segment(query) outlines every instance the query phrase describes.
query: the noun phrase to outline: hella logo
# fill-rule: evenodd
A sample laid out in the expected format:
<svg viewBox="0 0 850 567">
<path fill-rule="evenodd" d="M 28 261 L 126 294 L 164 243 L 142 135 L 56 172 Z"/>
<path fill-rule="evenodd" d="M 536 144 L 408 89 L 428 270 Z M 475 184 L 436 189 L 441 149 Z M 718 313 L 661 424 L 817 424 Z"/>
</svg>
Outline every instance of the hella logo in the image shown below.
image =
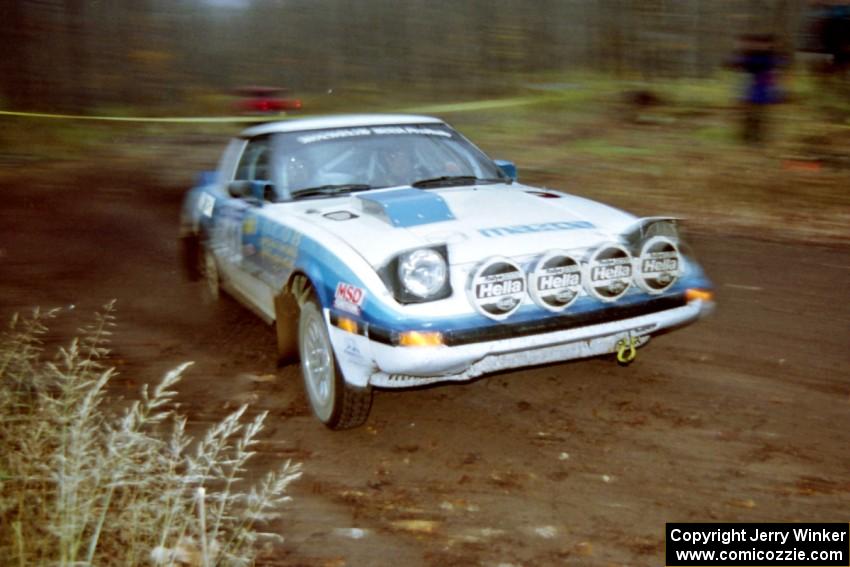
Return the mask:
<svg viewBox="0 0 850 567">
<path fill-rule="evenodd" d="M 521 293 L 524 289 L 524 283 L 522 279 L 517 278 L 512 280 L 501 283 L 494 283 L 490 282 L 477 285 L 476 296 L 481 299 L 510 294 Z"/>
<path fill-rule="evenodd" d="M 645 273 L 664 272 L 668 272 L 678 270 L 678 261 L 674 258 L 667 258 L 663 259 L 647 259 L 643 261 L 641 271 Z"/>
<path fill-rule="evenodd" d="M 544 276 L 538 278 L 538 284 L 537 289 L 540 291 L 547 291 L 554 290 L 566 287 L 580 285 L 581 279 L 579 274 L 566 274 L 558 276 L 556 275 Z"/>
<path fill-rule="evenodd" d="M 624 278 L 629 278 L 631 275 L 631 266 L 622 264 L 609 266 L 597 266 L 591 269 L 591 279 L 596 282 Z"/>
</svg>

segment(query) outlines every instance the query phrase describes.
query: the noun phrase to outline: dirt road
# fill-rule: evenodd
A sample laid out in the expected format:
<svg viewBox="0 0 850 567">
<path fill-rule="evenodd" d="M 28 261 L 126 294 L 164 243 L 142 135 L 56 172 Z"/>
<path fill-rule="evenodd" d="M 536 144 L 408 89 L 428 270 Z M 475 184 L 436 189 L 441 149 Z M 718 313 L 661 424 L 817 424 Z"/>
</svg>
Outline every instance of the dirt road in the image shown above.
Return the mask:
<svg viewBox="0 0 850 567">
<path fill-rule="evenodd" d="M 67 334 L 100 304 L 117 297 L 120 317 L 112 359 L 121 372 L 113 387 L 128 396 L 183 360 L 196 361 L 180 388 L 186 411 L 197 425 L 219 419 L 243 401 L 271 412 L 256 471 L 288 457 L 304 462 L 305 476 L 293 487 L 291 506 L 274 526 L 287 540 L 265 554 L 265 562 L 280 565 L 661 565 L 665 521 L 847 521 L 850 513 L 850 312 L 846 285 L 850 279 L 850 249 L 785 242 L 775 243 L 724 237 L 721 233 L 693 235 L 692 243 L 717 286 L 719 309 L 710 320 L 651 342 L 628 369 L 602 358 L 501 374 L 466 385 L 377 394 L 367 426 L 348 432 L 328 432 L 309 413 L 296 367 L 275 368 L 273 331 L 230 300 L 210 310 L 177 270 L 175 233 L 180 189 L 154 186 L 139 178 L 88 178 L 82 174 L 69 181 L 4 183 L 0 223 L 0 317 L 35 305 L 67 307 L 55 330 Z"/>
</svg>

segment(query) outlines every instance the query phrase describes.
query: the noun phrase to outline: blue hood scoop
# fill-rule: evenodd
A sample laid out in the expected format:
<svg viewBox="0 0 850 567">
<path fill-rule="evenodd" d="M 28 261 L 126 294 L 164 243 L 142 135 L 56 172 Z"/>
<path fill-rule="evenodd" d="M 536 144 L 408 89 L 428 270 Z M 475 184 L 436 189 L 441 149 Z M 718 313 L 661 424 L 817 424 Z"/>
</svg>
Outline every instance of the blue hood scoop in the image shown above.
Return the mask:
<svg viewBox="0 0 850 567">
<path fill-rule="evenodd" d="M 390 191 L 365 193 L 357 196 L 363 203 L 363 209 L 365 213 L 383 218 L 395 227 L 404 228 L 456 219 L 445 201 L 440 195 L 413 188 L 405 188 Z"/>
</svg>

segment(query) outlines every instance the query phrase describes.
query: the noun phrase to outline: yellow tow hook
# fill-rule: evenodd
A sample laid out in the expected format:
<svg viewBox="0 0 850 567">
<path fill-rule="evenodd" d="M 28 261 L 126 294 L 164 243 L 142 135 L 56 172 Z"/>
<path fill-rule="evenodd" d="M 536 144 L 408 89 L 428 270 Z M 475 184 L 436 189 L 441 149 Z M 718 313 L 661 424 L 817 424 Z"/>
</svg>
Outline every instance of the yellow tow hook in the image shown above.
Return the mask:
<svg viewBox="0 0 850 567">
<path fill-rule="evenodd" d="M 637 356 L 637 352 L 636 348 L 639 343 L 639 339 L 636 337 L 630 337 L 627 339 L 622 339 L 618 341 L 616 345 L 617 353 L 617 361 L 622 365 L 627 365 L 633 361 Z"/>
</svg>

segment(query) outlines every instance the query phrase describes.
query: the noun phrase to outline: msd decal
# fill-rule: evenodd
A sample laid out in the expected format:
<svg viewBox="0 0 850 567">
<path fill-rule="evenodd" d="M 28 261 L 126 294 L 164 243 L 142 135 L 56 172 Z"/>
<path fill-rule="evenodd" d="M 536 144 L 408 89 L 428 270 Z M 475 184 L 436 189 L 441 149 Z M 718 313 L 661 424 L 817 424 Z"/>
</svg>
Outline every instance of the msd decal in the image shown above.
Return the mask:
<svg viewBox="0 0 850 567">
<path fill-rule="evenodd" d="M 334 303 L 334 307 L 341 310 L 357 315 L 360 315 L 363 302 L 366 294 L 363 289 L 348 283 L 343 282 L 339 282 L 336 288 Z"/>
</svg>

